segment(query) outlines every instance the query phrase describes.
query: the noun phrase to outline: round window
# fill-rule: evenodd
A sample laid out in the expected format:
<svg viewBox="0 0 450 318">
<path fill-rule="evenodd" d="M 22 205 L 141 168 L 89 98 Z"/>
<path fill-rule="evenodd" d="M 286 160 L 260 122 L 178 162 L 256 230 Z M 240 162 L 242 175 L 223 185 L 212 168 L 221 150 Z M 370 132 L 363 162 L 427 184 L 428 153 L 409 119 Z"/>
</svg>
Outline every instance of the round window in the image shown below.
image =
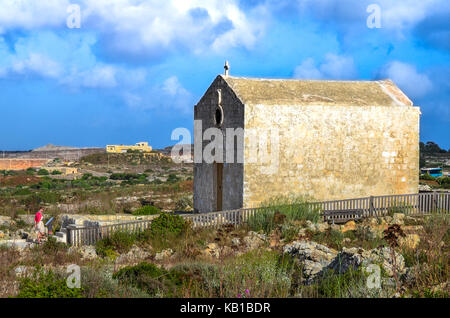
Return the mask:
<svg viewBox="0 0 450 318">
<path fill-rule="evenodd" d="M 222 125 L 223 121 L 223 108 L 220 106 L 219 105 L 216 109 L 215 114 L 215 121 L 216 125 Z"/>
</svg>

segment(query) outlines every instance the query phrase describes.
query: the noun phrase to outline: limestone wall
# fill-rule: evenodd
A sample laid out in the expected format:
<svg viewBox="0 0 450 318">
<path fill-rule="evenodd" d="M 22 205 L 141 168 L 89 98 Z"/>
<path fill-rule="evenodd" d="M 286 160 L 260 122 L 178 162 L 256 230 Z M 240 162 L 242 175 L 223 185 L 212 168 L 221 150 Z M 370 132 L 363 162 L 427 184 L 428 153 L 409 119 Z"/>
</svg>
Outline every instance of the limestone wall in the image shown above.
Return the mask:
<svg viewBox="0 0 450 318">
<path fill-rule="evenodd" d="M 202 120 L 202 135 L 209 127 L 216 127 L 220 128 L 224 137 L 223 142 L 224 149 L 222 162 L 224 162 L 223 171 L 222 210 L 228 210 L 240 208 L 243 204 L 243 157 L 238 164 L 237 154 L 237 143 L 234 144 L 234 148 L 235 158 L 234 163 L 226 162 L 225 157 L 227 151 L 226 136 L 226 128 L 243 128 L 244 118 L 244 108 L 243 106 L 221 77 L 217 77 L 203 97 L 195 107 L 194 116 L 194 120 Z M 216 174 L 213 164 L 204 163 L 195 163 L 194 168 L 194 209 L 199 212 L 207 212 L 216 211 Z M 215 125 L 214 114 L 218 104 L 217 89 L 222 89 L 223 124 L 219 127 Z M 202 152 L 206 145 L 210 144 L 210 140 L 204 140 L 202 143 L 202 149 L 194 149 L 194 154 L 199 151 Z M 194 145 L 200 137 L 202 136 L 194 134 Z"/>
<path fill-rule="evenodd" d="M 31 168 L 40 167 L 47 163 L 49 161 L 46 159 L 0 159 L 0 170 L 27 170 L 25 169 Z"/>
<path fill-rule="evenodd" d="M 245 105 L 245 124 L 246 134 L 245 138 L 244 199 L 244 207 L 254 207 L 271 197 L 291 192 L 318 200 L 328 200 L 363 197 L 373 195 L 418 193 L 419 151 L 419 108 L 402 106 L 392 107 L 372 106 L 277 106 Z M 254 156 L 251 152 L 249 130 L 254 129 L 266 129 L 272 127 L 278 128 L 280 138 L 278 154 L 279 158 L 279 166 L 259 163 L 250 163 Z M 269 156 L 276 157 L 275 153 Z"/>
<path fill-rule="evenodd" d="M 43 158 L 48 159 L 52 159 L 59 158 L 63 160 L 67 160 L 74 161 L 78 160 L 82 157 L 92 154 L 100 153 L 104 153 L 107 151 L 103 148 L 78 148 L 73 149 L 54 150 L 44 151 L 39 151 L 17 152 L 0 152 L 0 154 L 3 158 L 14 159 L 12 158 L 21 159 L 41 159 Z"/>
</svg>

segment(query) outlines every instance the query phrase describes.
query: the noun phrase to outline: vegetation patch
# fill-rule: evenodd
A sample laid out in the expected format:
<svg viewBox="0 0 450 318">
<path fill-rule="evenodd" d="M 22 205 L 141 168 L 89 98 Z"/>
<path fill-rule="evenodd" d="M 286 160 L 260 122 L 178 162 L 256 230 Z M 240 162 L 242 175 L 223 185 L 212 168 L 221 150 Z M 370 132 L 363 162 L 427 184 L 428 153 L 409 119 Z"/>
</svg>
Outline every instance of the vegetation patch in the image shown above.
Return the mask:
<svg viewBox="0 0 450 318">
<path fill-rule="evenodd" d="M 45 272 L 41 270 L 34 272 L 32 277 L 26 277 L 20 280 L 18 298 L 79 298 L 83 297 L 83 290 L 80 288 L 68 288 L 65 276 L 58 275 L 52 271 Z"/>
<path fill-rule="evenodd" d="M 258 231 L 262 230 L 266 233 L 269 233 L 281 222 L 275 218 L 276 211 L 279 215 L 284 215 L 285 217 L 282 223 L 286 221 L 304 221 L 308 220 L 312 222 L 317 223 L 320 219 L 319 211 L 315 209 L 302 197 L 296 197 L 291 195 L 289 196 L 281 196 L 267 201 L 262 204 L 263 209 L 258 211 L 254 216 L 250 217 L 247 223 L 249 228 L 254 231 Z"/>
<path fill-rule="evenodd" d="M 162 213 L 160 212 L 162 211 L 158 208 L 154 206 L 148 205 L 149 206 L 144 206 L 139 208 L 132 213 L 133 215 L 137 216 L 150 215 L 154 215 Z"/>
</svg>

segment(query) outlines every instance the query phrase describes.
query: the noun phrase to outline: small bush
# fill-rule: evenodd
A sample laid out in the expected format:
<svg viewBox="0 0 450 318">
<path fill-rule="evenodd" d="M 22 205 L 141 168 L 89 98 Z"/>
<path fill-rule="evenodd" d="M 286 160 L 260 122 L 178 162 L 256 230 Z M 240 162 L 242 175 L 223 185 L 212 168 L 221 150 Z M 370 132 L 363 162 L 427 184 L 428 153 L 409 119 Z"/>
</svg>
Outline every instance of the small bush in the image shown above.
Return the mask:
<svg viewBox="0 0 450 318">
<path fill-rule="evenodd" d="M 169 174 L 167 180 L 168 183 L 174 183 L 179 181 L 181 179 L 174 174 Z"/>
<path fill-rule="evenodd" d="M 41 169 L 36 173 L 39 175 L 49 175 L 49 171 L 45 169 Z"/>
<path fill-rule="evenodd" d="M 59 252 L 66 252 L 67 250 L 67 245 L 61 242 L 59 242 L 53 237 L 49 237 L 47 241 L 45 241 L 43 245 L 41 247 L 42 251 L 46 254 L 55 254 Z"/>
<path fill-rule="evenodd" d="M 18 189 L 12 194 L 15 195 L 30 195 L 33 193 L 28 189 Z"/>
<path fill-rule="evenodd" d="M 141 263 L 138 265 L 125 267 L 113 275 L 113 279 L 118 279 L 123 284 L 133 286 L 138 288 L 146 292 L 152 296 L 160 295 L 161 296 L 168 296 L 168 293 L 172 291 L 176 288 L 176 284 L 174 282 L 174 277 L 167 270 L 160 268 L 153 264 L 147 263 Z"/>
<path fill-rule="evenodd" d="M 63 173 L 61 171 L 57 170 L 53 170 L 51 174 L 54 175 L 60 175 Z"/>
<path fill-rule="evenodd" d="M 88 298 L 142 298 L 150 296 L 142 291 L 132 286 L 126 286 L 125 284 L 121 284 L 115 279 L 113 279 L 108 269 L 99 269 L 91 267 L 82 267 L 81 271 L 82 277 L 82 283 L 84 296 Z"/>
<path fill-rule="evenodd" d="M 62 276 L 56 274 L 51 271 L 46 273 L 41 270 L 34 272 L 33 277 L 27 277 L 20 280 L 18 298 L 81 298 L 83 295 L 83 289 L 71 288 L 73 289 L 67 287 L 66 279 Z"/>
<path fill-rule="evenodd" d="M 136 216 L 145 215 L 155 215 L 161 213 L 160 209 L 154 206 L 143 206 L 134 211 L 132 214 Z"/>
<path fill-rule="evenodd" d="M 339 250 L 340 249 L 342 248 L 342 244 L 343 240 L 345 237 L 344 233 L 340 232 L 339 230 L 329 229 L 327 231 L 315 233 L 312 238 L 312 241 L 322 244 L 324 244 L 328 246 Z"/>
<path fill-rule="evenodd" d="M 189 225 L 183 217 L 170 213 L 162 213 L 155 219 L 152 222 L 149 229 L 146 230 L 140 234 L 140 240 L 147 240 L 155 238 L 162 238 L 175 237 L 186 231 L 189 227 Z"/>
<path fill-rule="evenodd" d="M 432 181 L 436 180 L 436 178 L 430 175 L 426 174 L 422 174 L 421 176 L 420 174 L 420 180 L 427 180 Z"/>
<path fill-rule="evenodd" d="M 319 297 L 334 298 L 343 298 L 366 297 L 370 295 L 363 295 L 360 293 L 368 293 L 368 289 L 366 286 L 366 280 L 367 282 L 366 274 L 364 274 L 362 270 L 349 270 L 343 274 L 337 274 L 331 270 L 326 272 L 318 284 L 318 291 Z"/>
<path fill-rule="evenodd" d="M 111 252 L 125 253 L 128 252 L 136 241 L 136 235 L 124 232 L 115 232 L 110 236 L 101 240 L 96 243 L 96 250 L 97 254 L 103 257 L 112 256 L 114 253 Z"/>
</svg>

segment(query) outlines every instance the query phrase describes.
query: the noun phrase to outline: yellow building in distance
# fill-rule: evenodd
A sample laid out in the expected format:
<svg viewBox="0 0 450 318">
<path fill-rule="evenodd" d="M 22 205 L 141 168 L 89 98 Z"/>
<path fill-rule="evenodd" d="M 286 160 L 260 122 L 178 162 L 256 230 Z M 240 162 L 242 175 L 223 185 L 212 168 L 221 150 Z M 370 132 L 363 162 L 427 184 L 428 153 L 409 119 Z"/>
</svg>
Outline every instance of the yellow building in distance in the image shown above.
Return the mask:
<svg viewBox="0 0 450 318">
<path fill-rule="evenodd" d="M 109 153 L 125 153 L 129 150 L 138 151 L 145 153 L 151 152 L 152 151 L 152 147 L 148 145 L 148 142 L 139 142 L 134 145 L 107 145 L 105 150 Z"/>
</svg>

